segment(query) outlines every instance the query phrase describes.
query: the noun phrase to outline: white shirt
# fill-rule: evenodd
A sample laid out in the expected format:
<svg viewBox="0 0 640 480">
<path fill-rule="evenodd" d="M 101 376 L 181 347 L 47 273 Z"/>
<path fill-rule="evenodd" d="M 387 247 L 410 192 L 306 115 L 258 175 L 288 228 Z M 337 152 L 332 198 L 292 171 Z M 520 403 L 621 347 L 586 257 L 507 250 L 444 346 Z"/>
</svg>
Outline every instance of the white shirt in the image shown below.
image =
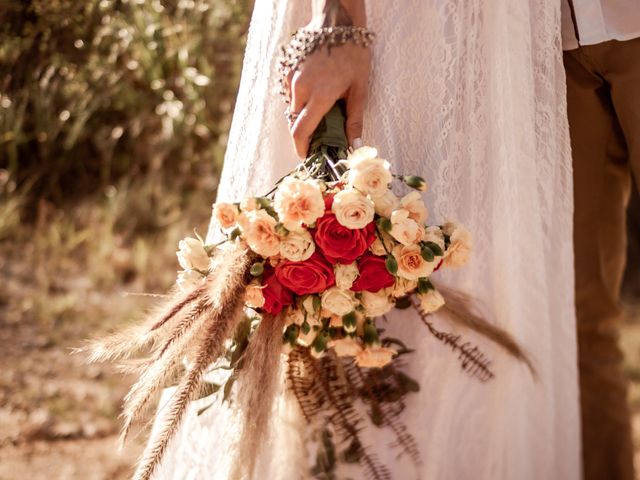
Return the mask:
<svg viewBox="0 0 640 480">
<path fill-rule="evenodd" d="M 622 41 L 640 37 L 640 0 L 573 0 L 573 3 L 580 42 L 576 37 L 569 4 L 569 0 L 562 0 L 562 30 L 563 50 L 575 49 L 580 45 L 590 45 L 612 40 L 618 40 Z"/>
</svg>

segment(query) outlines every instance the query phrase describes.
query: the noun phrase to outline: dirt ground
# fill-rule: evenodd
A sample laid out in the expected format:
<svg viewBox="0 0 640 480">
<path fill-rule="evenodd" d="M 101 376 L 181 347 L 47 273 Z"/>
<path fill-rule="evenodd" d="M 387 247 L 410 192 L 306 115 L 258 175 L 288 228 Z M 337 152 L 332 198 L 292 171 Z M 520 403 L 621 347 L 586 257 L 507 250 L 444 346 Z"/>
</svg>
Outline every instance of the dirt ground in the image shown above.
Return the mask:
<svg viewBox="0 0 640 480">
<path fill-rule="evenodd" d="M 67 301 L 77 303 L 94 318 L 79 326 L 80 319 L 74 314 L 72 325 L 67 322 L 42 323 L 29 314 L 33 306 L 26 304 L 23 312 L 9 312 L 0 299 L 0 377 L 0 480 L 44 479 L 113 480 L 129 478 L 133 464 L 141 451 L 144 435 L 136 436 L 122 452 L 117 448 L 118 414 L 123 395 L 133 379 L 122 376 L 109 367 L 101 365 L 85 365 L 81 357 L 69 354 L 71 347 L 78 346 L 89 334 L 108 330 L 112 324 L 95 327 L 100 313 L 109 310 L 108 318 L 127 318 L 126 313 L 142 309 L 148 300 L 127 296 L 121 291 L 115 291 L 107 298 L 97 297 L 81 290 Z M 630 311 L 622 336 L 632 388 L 630 394 L 633 408 L 636 445 L 640 446 L 640 320 L 640 308 Z"/>
</svg>

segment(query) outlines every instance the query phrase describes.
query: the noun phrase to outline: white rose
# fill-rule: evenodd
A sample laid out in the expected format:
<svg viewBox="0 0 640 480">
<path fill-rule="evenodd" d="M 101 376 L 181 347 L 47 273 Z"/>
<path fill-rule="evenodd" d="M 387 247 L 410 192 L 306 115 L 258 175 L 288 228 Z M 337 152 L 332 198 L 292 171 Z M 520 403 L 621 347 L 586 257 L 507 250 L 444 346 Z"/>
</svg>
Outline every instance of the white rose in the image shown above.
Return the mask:
<svg viewBox="0 0 640 480">
<path fill-rule="evenodd" d="M 357 168 L 361 162 L 369 160 L 378 158 L 378 153 L 376 149 L 372 147 L 367 146 L 363 146 L 355 150 L 348 155 L 347 160 L 347 164 L 349 169 L 353 169 Z"/>
<path fill-rule="evenodd" d="M 358 355 L 363 349 L 359 342 L 354 338 L 350 337 L 346 337 L 341 339 L 331 340 L 328 344 L 329 347 L 334 349 L 335 352 L 338 357 L 352 357 Z"/>
<path fill-rule="evenodd" d="M 202 242 L 198 239 L 190 237 L 187 237 L 179 242 L 179 249 L 176 253 L 178 258 L 179 263 L 183 269 L 187 270 L 192 269 L 204 271 L 209 270 L 210 260 Z"/>
<path fill-rule="evenodd" d="M 383 315 L 389 312 L 394 307 L 394 303 L 390 301 L 386 289 L 383 289 L 375 293 L 364 291 L 361 294 L 361 302 L 368 317 L 375 317 Z"/>
<path fill-rule="evenodd" d="M 392 253 L 398 264 L 398 270 L 397 275 L 408 280 L 417 280 L 422 277 L 428 277 L 433 271 L 437 265 L 436 261 L 428 262 L 422 257 L 420 246 L 416 245 L 405 246 L 399 245 L 394 248 Z"/>
<path fill-rule="evenodd" d="M 382 195 L 388 190 L 388 186 L 393 177 L 390 171 L 390 165 L 388 161 L 378 158 L 372 158 L 370 159 L 363 159 L 350 168 L 347 175 L 347 181 L 350 185 L 364 193 L 369 194 L 373 197 Z"/>
<path fill-rule="evenodd" d="M 351 188 L 343 190 L 336 194 L 333 201 L 332 210 L 340 224 L 350 229 L 359 229 L 364 227 L 373 221 L 375 212 L 374 205 L 372 201 L 357 190 Z"/>
<path fill-rule="evenodd" d="M 304 261 L 311 257 L 315 250 L 315 245 L 310 233 L 306 230 L 301 230 L 297 231 L 292 231 L 283 238 L 282 239 L 280 245 L 280 252 L 281 256 L 291 261 Z"/>
<path fill-rule="evenodd" d="M 346 290 L 342 290 L 336 287 L 333 287 L 322 293 L 321 297 L 322 307 L 334 314 L 342 316 L 354 310 L 356 303 L 355 295 L 350 291 Z"/>
<path fill-rule="evenodd" d="M 336 264 L 334 267 L 334 271 L 335 275 L 336 285 L 339 289 L 346 290 L 350 289 L 353 283 L 359 275 L 359 274 L 356 262 L 349 264 Z"/>
<path fill-rule="evenodd" d="M 443 262 L 444 267 L 452 267 L 454 268 L 462 266 L 467 263 L 472 250 L 472 238 L 471 234 L 467 229 L 460 225 L 452 222 L 448 222 L 443 227 L 444 234 L 449 235 L 450 239 L 449 248 L 446 250 Z"/>
<path fill-rule="evenodd" d="M 400 201 L 396 195 L 390 190 L 386 190 L 383 194 L 379 196 L 371 197 L 374 204 L 375 213 L 382 217 L 389 218 L 394 210 L 400 206 Z"/>
<path fill-rule="evenodd" d="M 396 277 L 392 292 L 392 297 L 398 298 L 404 296 L 415 289 L 417 286 L 417 280 L 410 280 L 400 277 Z"/>
<path fill-rule="evenodd" d="M 269 257 L 278 254 L 280 250 L 280 239 L 275 229 L 277 221 L 264 210 L 253 210 L 255 211 L 243 212 L 238 218 L 238 224 L 241 228 L 243 236 L 250 248 L 256 253 L 264 257 Z"/>
<path fill-rule="evenodd" d="M 412 245 L 417 243 L 423 239 L 424 233 L 424 228 L 410 217 L 410 212 L 405 209 L 400 209 L 393 212 L 390 218 L 392 226 L 392 228 L 390 233 L 396 240 L 404 245 Z"/>
<path fill-rule="evenodd" d="M 214 204 L 213 210 L 213 214 L 216 219 L 221 227 L 226 230 L 233 228 L 236 224 L 237 219 L 239 214 L 239 210 L 237 206 L 232 204 L 222 202 Z"/>
<path fill-rule="evenodd" d="M 421 194 L 417 191 L 413 191 L 401 199 L 400 202 L 401 207 L 409 212 L 409 217 L 419 224 L 424 224 L 428 217 L 428 211 L 425 205 Z"/>
<path fill-rule="evenodd" d="M 259 206 L 257 199 L 254 197 L 248 197 L 244 199 L 243 199 L 240 204 L 240 209 L 243 211 L 251 211 L 256 210 L 260 207 Z"/>
<path fill-rule="evenodd" d="M 286 177 L 277 188 L 274 199 L 273 206 L 277 213 L 280 221 L 288 230 L 300 230 L 303 224 L 307 225 L 311 225 L 320 217 L 324 214 L 325 206 L 321 190 L 317 184 L 312 181 L 307 181 L 301 180 L 291 177 Z"/>
<path fill-rule="evenodd" d="M 375 255 L 379 256 L 383 256 L 387 254 L 387 250 L 391 251 L 396 244 L 394 240 L 390 235 L 385 232 L 381 232 L 382 239 L 377 234 L 374 241 L 368 249 Z M 384 240 L 384 245 L 382 244 Z"/>
<path fill-rule="evenodd" d="M 192 289 L 197 286 L 202 282 L 205 277 L 197 271 L 193 270 L 183 270 L 177 275 L 176 283 L 180 289 L 180 290 L 184 292 Z"/>
<path fill-rule="evenodd" d="M 360 367 L 375 368 L 379 368 L 383 367 L 391 362 L 396 351 L 390 348 L 376 346 L 378 347 L 367 347 L 357 354 L 355 358 L 356 364 Z"/>
<path fill-rule="evenodd" d="M 420 306 L 423 312 L 428 314 L 436 311 L 444 305 L 445 301 L 442 295 L 438 291 L 434 289 L 429 289 L 426 293 L 422 294 L 418 294 L 418 298 L 420 302 Z"/>
<path fill-rule="evenodd" d="M 260 308 L 264 305 L 265 301 L 264 296 L 262 292 L 262 288 L 263 288 L 257 280 L 253 280 L 247 287 L 245 294 L 245 303 L 248 307 L 253 308 Z"/>
<path fill-rule="evenodd" d="M 436 244 L 440 247 L 443 252 L 445 251 L 445 245 L 444 236 L 442 230 L 437 226 L 428 226 L 426 230 L 424 237 L 424 242 L 432 242 Z"/>
</svg>

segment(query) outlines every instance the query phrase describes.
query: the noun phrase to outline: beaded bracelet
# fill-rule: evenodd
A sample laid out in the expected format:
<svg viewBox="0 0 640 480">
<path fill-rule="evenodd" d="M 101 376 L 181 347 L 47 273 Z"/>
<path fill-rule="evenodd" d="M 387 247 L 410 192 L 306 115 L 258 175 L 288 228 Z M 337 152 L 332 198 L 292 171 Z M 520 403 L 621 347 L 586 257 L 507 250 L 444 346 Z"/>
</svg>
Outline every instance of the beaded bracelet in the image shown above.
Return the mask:
<svg viewBox="0 0 640 480">
<path fill-rule="evenodd" d="M 337 26 L 317 29 L 311 29 L 301 28 L 294 34 L 288 44 L 281 47 L 281 54 L 278 63 L 278 70 L 280 77 L 281 93 L 286 103 L 289 103 L 286 88 L 286 79 L 290 72 L 297 70 L 304 60 L 313 53 L 326 45 L 329 50 L 333 47 L 343 45 L 349 41 L 366 48 L 372 44 L 375 37 L 374 33 L 364 27 L 348 26 Z"/>
</svg>

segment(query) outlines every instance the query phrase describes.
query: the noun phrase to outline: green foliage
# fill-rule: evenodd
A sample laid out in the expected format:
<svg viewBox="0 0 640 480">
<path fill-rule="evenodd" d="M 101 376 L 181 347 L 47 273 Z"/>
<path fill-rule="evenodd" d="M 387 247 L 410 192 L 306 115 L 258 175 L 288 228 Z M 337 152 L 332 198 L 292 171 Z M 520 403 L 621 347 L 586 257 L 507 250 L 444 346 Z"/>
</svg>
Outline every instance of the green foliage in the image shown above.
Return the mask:
<svg viewBox="0 0 640 480">
<path fill-rule="evenodd" d="M 192 178 L 202 178 L 220 166 L 228 123 L 237 85 L 251 0 L 92 0 L 79 2 L 74 0 L 28 0 L 0 3 L 0 168 L 6 170 L 15 189 L 29 188 L 30 198 L 45 198 L 59 204 L 64 201 L 109 185 L 124 175 L 130 178 L 152 178 L 159 182 L 180 180 L 190 173 Z"/>
</svg>

